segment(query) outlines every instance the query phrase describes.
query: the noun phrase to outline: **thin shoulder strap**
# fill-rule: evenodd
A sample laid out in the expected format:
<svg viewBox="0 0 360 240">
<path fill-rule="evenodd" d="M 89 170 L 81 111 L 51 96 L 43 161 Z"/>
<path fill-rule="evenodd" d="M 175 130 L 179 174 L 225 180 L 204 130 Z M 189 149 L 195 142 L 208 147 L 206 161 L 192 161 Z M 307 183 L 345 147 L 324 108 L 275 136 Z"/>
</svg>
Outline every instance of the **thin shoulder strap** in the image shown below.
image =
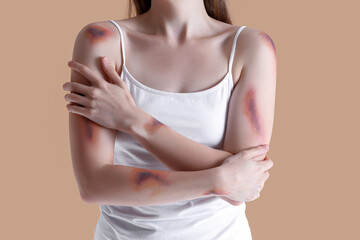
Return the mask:
<svg viewBox="0 0 360 240">
<path fill-rule="evenodd" d="M 121 50 L 122 60 L 122 64 L 125 65 L 125 55 L 124 40 L 122 31 L 120 26 L 119 25 L 119 24 L 112 20 L 108 20 L 116 26 L 119 32 L 121 40 Z"/>
<path fill-rule="evenodd" d="M 240 26 L 237 31 L 234 38 L 231 51 L 229 62 L 229 65 L 228 65 L 230 73 L 232 71 L 232 67 L 234 55 L 236 47 L 237 39 L 242 30 L 247 26 L 242 25 L 244 26 Z"/>
</svg>

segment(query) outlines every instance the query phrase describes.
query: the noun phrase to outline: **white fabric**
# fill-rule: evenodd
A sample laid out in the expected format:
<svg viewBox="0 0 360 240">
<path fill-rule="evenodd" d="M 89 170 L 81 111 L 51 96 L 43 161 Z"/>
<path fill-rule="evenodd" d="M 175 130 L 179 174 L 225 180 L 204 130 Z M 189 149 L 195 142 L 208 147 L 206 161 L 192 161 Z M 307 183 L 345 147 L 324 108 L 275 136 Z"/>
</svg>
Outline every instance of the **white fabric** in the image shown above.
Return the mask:
<svg viewBox="0 0 360 240">
<path fill-rule="evenodd" d="M 115 239 L 168 240 L 186 240 L 190 239 L 203 240 L 252 240 L 251 232 L 245 212 L 246 208 L 245 202 L 239 206 L 234 206 L 217 197 L 211 196 L 206 196 L 196 199 L 168 204 L 149 206 L 128 206 L 100 205 L 100 215 L 95 230 L 94 240 Z M 145 86 L 135 79 L 128 71 L 125 64 L 125 56 L 123 36 L 120 26 L 114 20 L 108 20 L 116 26 L 120 33 L 123 59 L 123 69 L 120 76 L 125 81 L 132 96 L 139 107 L 176 131 L 195 141 L 213 148 L 221 149 L 224 137 L 228 103 L 233 87 L 233 80 L 231 69 L 237 38 L 244 26 L 239 27 L 234 39 L 230 56 L 227 75 L 216 85 L 203 91 L 184 93 L 162 91 Z M 129 134 L 118 131 L 116 137 L 114 155 L 114 164 L 161 170 L 171 170 L 149 153 L 140 143 Z"/>
</svg>

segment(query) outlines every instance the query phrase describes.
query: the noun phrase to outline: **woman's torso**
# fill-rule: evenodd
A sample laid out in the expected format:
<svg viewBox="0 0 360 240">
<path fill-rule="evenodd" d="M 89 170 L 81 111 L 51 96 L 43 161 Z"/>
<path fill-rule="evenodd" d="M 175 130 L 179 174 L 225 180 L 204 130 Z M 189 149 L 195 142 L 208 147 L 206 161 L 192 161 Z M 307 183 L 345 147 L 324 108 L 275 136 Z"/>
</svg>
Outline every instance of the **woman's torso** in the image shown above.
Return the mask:
<svg viewBox="0 0 360 240">
<path fill-rule="evenodd" d="M 234 54 L 230 62 L 230 51 L 236 52 L 235 32 L 232 37 L 230 46 L 222 53 L 224 60 L 220 56 L 214 63 L 214 68 L 218 68 L 223 73 L 215 83 L 211 85 L 205 83 L 208 79 L 198 78 L 199 73 L 192 75 L 190 70 L 187 77 L 185 66 L 198 72 L 207 71 L 208 62 L 205 53 L 191 64 L 185 64 L 178 68 L 166 68 L 162 69 L 156 64 L 157 54 L 148 52 L 148 48 L 152 49 L 153 46 L 137 46 L 142 49 L 129 50 L 129 38 L 125 38 L 125 33 L 119 29 L 122 33 L 122 64 L 121 78 L 125 81 L 132 96 L 139 107 L 184 136 L 210 147 L 221 149 L 224 137 L 227 115 L 228 104 L 234 84 L 231 68 L 234 62 Z M 201 198 L 169 204 L 150 206 L 126 206 L 100 205 L 100 215 L 95 231 L 94 240 L 105 239 L 146 239 L 150 240 L 175 239 L 222 240 L 251 239 L 251 233 L 245 213 L 246 205 L 234 206 L 217 197 L 207 196 Z M 117 131 L 114 152 L 114 164 L 161 170 L 171 170 L 155 158 L 135 139 L 129 134 Z M 142 68 L 150 55 L 153 61 L 148 66 L 147 78 L 142 78 Z M 159 81 L 166 81 L 166 75 L 169 81 L 175 81 L 171 76 L 182 83 L 172 82 L 163 88 Z M 192 52 L 186 60 L 191 62 L 191 57 L 198 54 Z M 192 88 L 186 85 L 186 81 L 192 82 Z M 240 33 L 242 29 L 236 27 L 236 32 Z M 176 76 L 176 72 L 181 72 L 181 77 Z M 139 58 L 138 54 L 148 57 Z M 156 73 L 161 79 L 156 78 Z M 204 81 L 202 84 L 197 81 Z M 135 62 L 139 62 L 138 67 Z"/>
</svg>

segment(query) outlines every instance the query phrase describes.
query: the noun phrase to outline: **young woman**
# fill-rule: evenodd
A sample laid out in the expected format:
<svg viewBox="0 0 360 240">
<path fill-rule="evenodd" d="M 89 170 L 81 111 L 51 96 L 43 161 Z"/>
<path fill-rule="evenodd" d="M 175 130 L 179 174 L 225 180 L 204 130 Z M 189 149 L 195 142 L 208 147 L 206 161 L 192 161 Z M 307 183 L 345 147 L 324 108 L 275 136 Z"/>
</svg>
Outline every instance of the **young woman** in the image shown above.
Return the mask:
<svg viewBox="0 0 360 240">
<path fill-rule="evenodd" d="M 252 239 L 250 229 L 245 213 L 246 203 L 258 198 L 273 164 L 272 160 L 266 155 L 271 136 L 274 116 L 276 76 L 276 54 L 274 45 L 268 34 L 250 27 L 232 25 L 228 15 L 225 0 L 210 1 L 196 0 L 166 0 L 134 1 L 138 16 L 117 21 L 111 20 L 88 24 L 79 33 L 75 42 L 73 58 L 69 63 L 72 81 L 64 84 L 64 90 L 72 91 L 64 97 L 68 101 L 70 140 L 73 166 L 81 197 L 87 203 L 100 204 L 100 214 L 95 231 L 94 239 L 185 239 L 219 240 Z"/>
</svg>

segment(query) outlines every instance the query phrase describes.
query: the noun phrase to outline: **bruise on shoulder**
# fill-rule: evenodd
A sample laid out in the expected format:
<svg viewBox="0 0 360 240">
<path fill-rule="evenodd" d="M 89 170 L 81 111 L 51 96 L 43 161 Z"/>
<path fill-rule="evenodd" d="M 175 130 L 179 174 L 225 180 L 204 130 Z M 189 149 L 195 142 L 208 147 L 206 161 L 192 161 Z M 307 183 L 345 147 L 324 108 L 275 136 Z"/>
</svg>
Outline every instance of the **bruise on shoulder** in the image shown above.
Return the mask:
<svg viewBox="0 0 360 240">
<path fill-rule="evenodd" d="M 169 178 L 169 173 L 165 171 L 146 169 L 134 168 L 129 175 L 130 181 L 133 185 L 132 185 L 134 189 L 138 192 L 147 189 L 153 190 L 151 196 L 155 196 L 161 193 L 161 192 L 164 188 L 165 187 L 171 184 L 171 182 Z"/>
<path fill-rule="evenodd" d="M 262 31 L 258 31 L 260 32 L 258 33 L 261 38 L 269 48 L 273 51 L 274 55 L 276 55 L 276 48 L 273 41 L 270 36 L 266 33 Z"/>
<path fill-rule="evenodd" d="M 108 39 L 112 36 L 113 32 L 112 29 L 109 28 L 104 26 L 100 26 L 99 24 L 89 24 L 91 25 L 87 26 L 84 32 L 84 34 L 91 44 L 95 44 L 99 42 L 102 42 Z"/>
<path fill-rule="evenodd" d="M 274 70 L 276 73 L 277 63 L 277 59 L 276 48 L 274 43 L 271 37 L 266 33 L 262 31 L 259 31 L 258 34 L 261 39 L 271 51 L 273 59 L 274 66 Z"/>
</svg>

